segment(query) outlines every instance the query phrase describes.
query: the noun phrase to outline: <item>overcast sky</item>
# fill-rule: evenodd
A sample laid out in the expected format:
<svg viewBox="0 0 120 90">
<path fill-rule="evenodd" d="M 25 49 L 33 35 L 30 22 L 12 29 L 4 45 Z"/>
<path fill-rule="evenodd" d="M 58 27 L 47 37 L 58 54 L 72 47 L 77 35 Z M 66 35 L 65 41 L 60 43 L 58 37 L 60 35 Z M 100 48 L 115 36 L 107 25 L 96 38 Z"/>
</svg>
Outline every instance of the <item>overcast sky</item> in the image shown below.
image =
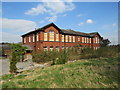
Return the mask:
<svg viewBox="0 0 120 90">
<path fill-rule="evenodd" d="M 68 29 L 72 29 L 76 31 L 84 32 L 88 33 L 93 32 L 99 32 L 102 37 L 107 38 L 113 43 L 110 44 L 117 44 L 118 42 L 118 3 L 116 2 L 47 2 L 47 0 L 46 1 L 46 2 L 3 2 L 2 5 L 2 18 L 0 18 L 1 21 L 0 24 L 2 24 L 2 32 L 0 32 L 1 35 L 2 33 L 2 41 L 5 42 L 21 42 L 21 35 L 26 33 L 27 32 L 34 30 L 35 28 L 39 28 L 52 22 L 54 22 L 59 28 Z M 59 1 L 61 0 L 56 0 Z"/>
</svg>

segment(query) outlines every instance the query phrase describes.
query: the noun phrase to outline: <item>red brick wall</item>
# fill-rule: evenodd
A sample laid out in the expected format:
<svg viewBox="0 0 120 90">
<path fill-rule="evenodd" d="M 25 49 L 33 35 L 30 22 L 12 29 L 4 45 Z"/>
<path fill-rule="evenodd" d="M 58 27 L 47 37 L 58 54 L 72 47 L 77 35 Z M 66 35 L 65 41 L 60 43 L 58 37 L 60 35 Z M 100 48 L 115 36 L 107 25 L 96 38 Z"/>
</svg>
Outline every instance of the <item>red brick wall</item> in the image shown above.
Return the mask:
<svg viewBox="0 0 120 90">
<path fill-rule="evenodd" d="M 56 46 L 60 46 L 59 47 L 61 51 L 63 45 L 65 48 L 66 46 L 69 47 L 76 45 L 79 45 L 81 42 L 81 45 L 85 45 L 87 47 L 91 46 L 94 47 L 100 47 L 100 44 L 93 43 L 93 38 L 91 39 L 91 43 L 82 43 L 82 36 L 75 36 L 75 42 L 70 42 L 69 41 L 70 39 L 69 38 L 70 34 L 69 36 L 68 34 L 68 42 L 63 43 L 65 42 L 61 42 L 62 40 L 61 36 L 62 38 L 62 34 L 60 34 L 59 33 L 59 32 L 57 29 L 52 26 L 43 31 L 39 32 L 38 36 L 39 34 L 39 41 L 32 42 L 34 41 L 32 40 L 33 34 L 25 36 L 26 38 L 26 43 L 24 43 L 22 44 L 29 45 L 30 45 L 33 50 L 34 50 L 34 46 L 36 45 L 36 50 L 37 52 L 43 50 L 43 46 L 47 46 L 48 48 L 48 52 L 50 50 L 49 47 L 52 46 L 55 48 Z M 43 41 L 44 39 L 44 32 L 49 32 L 49 30 L 52 30 L 50 29 L 54 30 L 54 35 L 55 33 L 54 38 L 55 41 L 56 39 L 56 32 L 58 34 L 59 34 L 59 40 L 59 42 L 53 41 L 55 42 L 49 41 L 49 33 L 48 33 L 47 37 L 48 35 L 48 41 Z M 31 42 L 28 42 L 29 37 L 28 36 L 32 37 L 31 38 Z M 97 37 L 100 39 L 101 38 L 97 35 L 94 36 Z M 78 41 L 78 37 L 80 37 L 80 41 Z M 24 41 L 22 38 L 23 42 L 24 42 Z M 73 41 L 73 39 L 71 40 Z"/>
</svg>

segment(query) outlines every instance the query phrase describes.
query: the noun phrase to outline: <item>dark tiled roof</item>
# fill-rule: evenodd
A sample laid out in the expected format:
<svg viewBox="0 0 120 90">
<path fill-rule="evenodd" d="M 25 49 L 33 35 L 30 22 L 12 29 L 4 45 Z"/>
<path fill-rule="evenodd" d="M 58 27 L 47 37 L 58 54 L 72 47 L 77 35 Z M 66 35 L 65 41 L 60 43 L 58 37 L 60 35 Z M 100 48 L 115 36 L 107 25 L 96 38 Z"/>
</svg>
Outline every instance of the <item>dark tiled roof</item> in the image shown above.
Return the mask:
<svg viewBox="0 0 120 90">
<path fill-rule="evenodd" d="M 57 28 L 57 30 L 61 31 L 54 23 L 50 23 L 50 24 L 44 26 L 33 31 L 27 33 L 23 35 L 22 36 L 22 37 L 28 35 L 32 33 L 36 33 L 37 32 L 42 31 L 51 26 L 55 26 L 53 27 Z"/>
<path fill-rule="evenodd" d="M 85 36 L 91 36 L 89 34 L 81 32 L 75 31 L 70 29 L 64 30 L 66 29 L 61 29 L 63 33 L 68 34 L 76 35 Z"/>
<path fill-rule="evenodd" d="M 32 33 L 36 33 L 37 32 L 42 31 L 51 26 L 54 26 L 56 28 L 58 28 L 57 29 L 60 33 L 65 34 L 76 35 L 90 37 L 95 37 L 93 36 L 99 33 L 97 32 L 90 33 L 86 33 L 75 31 L 70 29 L 66 29 L 65 31 L 65 29 L 61 29 L 56 26 L 54 23 L 51 23 L 47 25 L 37 29 L 33 31 L 27 33 L 21 36 L 23 37 Z M 101 37 L 101 36 L 100 35 L 100 37 Z"/>
</svg>

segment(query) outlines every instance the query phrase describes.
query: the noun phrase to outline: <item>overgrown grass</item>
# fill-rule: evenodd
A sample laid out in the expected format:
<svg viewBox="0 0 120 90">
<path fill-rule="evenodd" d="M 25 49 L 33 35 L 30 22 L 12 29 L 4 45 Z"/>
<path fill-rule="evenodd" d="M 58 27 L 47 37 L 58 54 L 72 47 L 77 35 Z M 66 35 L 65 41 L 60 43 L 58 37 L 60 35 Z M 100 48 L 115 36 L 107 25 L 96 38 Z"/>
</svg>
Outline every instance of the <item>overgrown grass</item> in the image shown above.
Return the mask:
<svg viewBox="0 0 120 90">
<path fill-rule="evenodd" d="M 1 78 L 3 78 L 3 83 L 2 87 L 5 88 L 117 88 L 119 87 L 118 84 L 120 81 L 120 76 L 118 76 L 118 67 L 120 64 L 119 59 L 120 61 L 120 58 L 109 58 L 107 59 L 100 59 L 82 60 L 73 62 L 65 64 L 60 65 L 56 65 L 42 69 L 43 68 L 38 68 L 34 70 L 28 70 L 24 72 L 19 75 L 15 75 L 11 74 L 5 75 Z"/>
</svg>

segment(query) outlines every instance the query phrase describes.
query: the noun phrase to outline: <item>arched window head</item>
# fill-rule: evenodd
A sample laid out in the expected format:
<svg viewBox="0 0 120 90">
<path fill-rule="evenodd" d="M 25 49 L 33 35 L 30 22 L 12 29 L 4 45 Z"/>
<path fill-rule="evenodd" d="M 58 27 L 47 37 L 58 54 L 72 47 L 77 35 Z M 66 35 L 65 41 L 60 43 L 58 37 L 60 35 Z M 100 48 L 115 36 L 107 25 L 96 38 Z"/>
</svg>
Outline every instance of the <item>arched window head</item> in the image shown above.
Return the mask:
<svg viewBox="0 0 120 90">
<path fill-rule="evenodd" d="M 54 31 L 52 30 L 48 31 L 51 33 L 54 33 Z"/>
</svg>

